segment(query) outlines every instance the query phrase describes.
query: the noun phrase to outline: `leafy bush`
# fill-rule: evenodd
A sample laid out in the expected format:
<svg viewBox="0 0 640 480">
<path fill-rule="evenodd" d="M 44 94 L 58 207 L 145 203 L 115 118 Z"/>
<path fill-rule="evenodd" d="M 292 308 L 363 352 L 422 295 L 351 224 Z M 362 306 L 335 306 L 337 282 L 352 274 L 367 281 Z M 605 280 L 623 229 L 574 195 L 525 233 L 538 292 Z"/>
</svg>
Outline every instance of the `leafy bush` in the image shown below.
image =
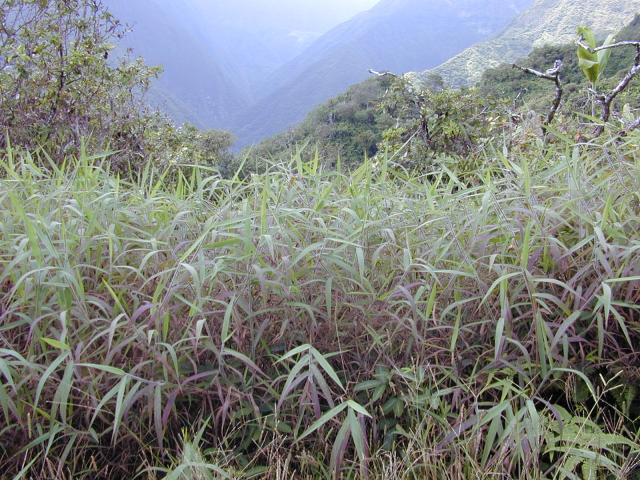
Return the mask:
<svg viewBox="0 0 640 480">
<path fill-rule="evenodd" d="M 398 79 L 384 99 L 383 107 L 396 122 L 395 126 L 385 131 L 380 149 L 384 152 L 397 152 L 401 154 L 401 160 L 396 160 L 408 169 L 417 169 L 422 172 L 437 171 L 443 165 L 449 166 L 460 175 L 475 175 L 483 149 L 497 137 L 501 136 L 509 121 L 507 111 L 501 102 L 490 97 L 483 97 L 476 89 L 450 90 L 432 90 L 413 84 L 405 79 Z"/>
<path fill-rule="evenodd" d="M 176 126 L 163 115 L 149 110 L 144 102 L 144 94 L 161 69 L 146 66 L 141 59 L 114 58 L 115 43 L 127 32 L 124 26 L 111 15 L 101 0 L 8 0 L 0 3 L 0 150 L 10 144 L 32 151 L 42 147 L 57 163 L 68 155 L 78 153 L 81 147 L 110 149 L 118 154 L 110 156 L 110 168 L 124 172 L 141 170 L 146 162 L 153 162 L 161 168 L 173 166 L 172 179 L 177 178 L 180 165 L 206 165 L 225 172 L 233 160 L 230 150 L 233 139 L 227 132 L 201 131 L 190 125 Z"/>
<path fill-rule="evenodd" d="M 0 147 L 7 144 L 7 140 L 30 149 L 46 144 L 51 153 L 59 157 L 78 150 L 83 139 L 90 139 L 97 145 L 111 144 L 112 148 L 128 152 L 132 155 L 141 152 L 142 110 L 141 96 L 159 69 L 146 67 L 141 60 L 117 60 L 110 58 L 115 42 L 124 34 L 124 28 L 107 11 L 100 0 L 59 0 L 51 1 L 29 0 L 5 0 L 0 5 Z"/>
<path fill-rule="evenodd" d="M 393 82 L 391 78 L 371 78 L 352 87 L 346 92 L 312 111 L 300 125 L 289 131 L 263 142 L 250 152 L 251 156 L 267 160 L 275 158 L 287 158 L 305 144 L 316 146 L 330 159 L 330 166 L 336 166 L 338 157 L 342 166 L 349 168 L 357 168 L 365 156 L 373 157 L 378 151 L 378 145 L 382 138 L 382 133 L 392 125 L 392 119 L 380 109 L 380 105 L 387 90 Z M 310 150 L 305 150 L 309 156 Z"/>
<path fill-rule="evenodd" d="M 167 169 L 172 170 L 172 179 L 180 171 L 184 172 L 192 166 L 207 167 L 224 175 L 229 175 L 235 163 L 234 157 L 230 149 L 234 142 L 234 136 L 228 132 L 213 130 L 201 130 L 190 124 L 185 124 L 178 127 L 170 123 L 162 116 L 158 115 L 145 133 L 146 151 L 147 159 L 140 162 L 152 161 L 156 169 Z"/>
</svg>

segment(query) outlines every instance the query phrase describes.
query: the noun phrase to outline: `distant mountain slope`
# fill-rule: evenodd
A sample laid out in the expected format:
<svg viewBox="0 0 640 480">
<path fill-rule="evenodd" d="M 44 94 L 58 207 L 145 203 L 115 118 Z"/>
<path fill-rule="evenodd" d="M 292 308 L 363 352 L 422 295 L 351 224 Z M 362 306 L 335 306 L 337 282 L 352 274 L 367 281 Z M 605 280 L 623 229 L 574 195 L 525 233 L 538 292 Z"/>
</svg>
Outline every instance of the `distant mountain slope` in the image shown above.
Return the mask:
<svg viewBox="0 0 640 480">
<path fill-rule="evenodd" d="M 231 118 L 266 94 L 270 84 L 264 80 L 277 69 L 294 58 L 327 31 L 374 4 L 376 0 L 250 0 L 103 0 L 115 16 L 134 30 L 123 39 L 123 47 L 133 48 L 135 55 L 143 56 L 148 64 L 163 65 L 164 71 L 159 81 L 153 84 L 150 97 L 151 103 L 163 109 L 178 123 L 188 121 L 201 127 L 231 129 Z"/>
<path fill-rule="evenodd" d="M 491 37 L 503 29 L 534 0 L 383 0 L 379 4 L 327 33 L 295 59 L 278 69 L 265 83 L 265 89 L 272 92 L 234 120 L 234 128 L 244 144 L 249 144 L 290 127 L 303 119 L 312 108 L 368 77 L 368 68 L 401 72 L 435 66 L 471 45 Z"/>
<path fill-rule="evenodd" d="M 107 0 L 108 7 L 117 18 L 131 26 L 132 30 L 123 40 L 125 46 L 134 50 L 134 55 L 141 55 L 149 65 L 162 65 L 165 69 L 159 80 L 154 82 L 150 94 L 152 103 L 164 110 L 178 122 L 188 121 L 202 127 L 223 127 L 228 125 L 228 119 L 239 110 L 245 108 L 249 103 L 247 91 L 237 79 L 238 74 L 228 62 L 210 48 L 206 26 L 198 21 L 198 12 L 187 3 L 162 0 Z"/>
<path fill-rule="evenodd" d="M 540 112 L 548 111 L 555 95 L 555 86 L 550 82 L 546 82 L 513 68 L 508 63 L 486 70 L 477 85 L 483 97 L 498 97 L 512 100 L 517 105 L 524 105 L 528 111 L 533 110 Z M 590 85 L 580 67 L 574 41 L 560 45 L 547 45 L 537 48 L 526 57 L 516 61 L 520 64 L 543 71 L 560 58 L 564 63 L 561 77 L 564 87 L 564 94 L 560 109 L 561 114 L 568 115 L 592 113 L 590 102 L 585 102 L 586 93 Z M 634 64 L 635 49 L 631 47 L 614 49 L 597 87 L 599 91 L 606 92 L 614 88 Z M 632 81 L 630 85 L 617 99 L 617 110 L 626 104 L 634 110 L 640 109 L 640 82 Z M 629 25 L 615 34 L 618 39 L 623 40 L 640 39 L 640 14 Z"/>
<path fill-rule="evenodd" d="M 636 13 L 640 12 L 640 0 L 535 0 L 532 6 L 520 14 L 504 32 L 495 38 L 471 47 L 431 71 L 440 74 L 450 86 L 457 87 L 475 84 L 485 70 L 503 63 L 515 61 L 528 55 L 533 49 L 547 44 L 556 45 L 571 42 L 575 39 L 577 25 L 588 25 L 599 35 L 615 32 L 631 21 Z"/>
<path fill-rule="evenodd" d="M 235 82 L 243 88 L 252 102 L 264 96 L 269 87 L 265 80 L 276 70 L 300 54 L 323 34 L 373 4 L 374 0 L 186 0 L 181 0 L 184 4 L 191 5 L 197 12 L 200 20 L 206 24 L 207 46 L 219 58 L 227 64 L 234 66 L 236 73 Z"/>
</svg>

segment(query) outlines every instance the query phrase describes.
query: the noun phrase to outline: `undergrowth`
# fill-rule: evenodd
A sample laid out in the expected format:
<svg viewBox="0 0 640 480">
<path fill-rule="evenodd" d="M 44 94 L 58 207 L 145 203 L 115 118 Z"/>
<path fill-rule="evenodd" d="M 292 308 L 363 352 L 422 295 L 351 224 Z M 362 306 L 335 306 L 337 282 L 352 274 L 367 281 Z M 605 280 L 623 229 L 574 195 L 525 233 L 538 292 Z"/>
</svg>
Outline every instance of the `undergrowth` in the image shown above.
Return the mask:
<svg viewBox="0 0 640 480">
<path fill-rule="evenodd" d="M 536 478 L 555 479 L 638 478 L 640 346 L 640 162 L 635 135 L 624 144 L 532 146 L 526 157 L 498 148 L 472 177 L 458 178 L 450 169 L 419 177 L 386 162 L 364 164 L 352 173 L 323 171 L 318 157 L 304 164 L 299 154 L 288 164 L 271 164 L 266 174 L 222 179 L 201 168 L 185 168 L 174 183 L 150 166 L 129 180 L 107 172 L 105 156 L 82 155 L 58 167 L 44 157 L 8 150 L 2 159 L 0 192 L 0 478 L 44 479 L 151 478 L 184 479 L 245 478 Z"/>
</svg>

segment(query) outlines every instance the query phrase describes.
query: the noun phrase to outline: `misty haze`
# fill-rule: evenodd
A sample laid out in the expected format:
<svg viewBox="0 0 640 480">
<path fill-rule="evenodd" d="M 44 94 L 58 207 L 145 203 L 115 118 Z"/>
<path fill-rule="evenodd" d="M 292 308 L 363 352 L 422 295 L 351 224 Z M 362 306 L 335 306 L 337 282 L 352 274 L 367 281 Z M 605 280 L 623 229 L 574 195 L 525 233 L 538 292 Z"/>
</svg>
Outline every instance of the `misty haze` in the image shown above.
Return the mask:
<svg viewBox="0 0 640 480">
<path fill-rule="evenodd" d="M 312 108 L 345 90 L 349 86 L 366 79 L 370 68 L 397 72 L 420 71 L 434 67 L 470 46 L 499 33 L 525 8 L 531 4 L 532 0 L 466 0 L 462 1 L 390 0 L 275 1 L 271 0 L 183 0 L 176 2 L 161 0 L 108 0 L 112 10 L 133 29 L 122 42 L 152 64 L 163 65 L 164 73 L 151 92 L 152 101 L 178 122 L 187 121 L 203 128 L 218 128 L 232 131 L 243 146 L 283 131 L 301 121 Z"/>
</svg>

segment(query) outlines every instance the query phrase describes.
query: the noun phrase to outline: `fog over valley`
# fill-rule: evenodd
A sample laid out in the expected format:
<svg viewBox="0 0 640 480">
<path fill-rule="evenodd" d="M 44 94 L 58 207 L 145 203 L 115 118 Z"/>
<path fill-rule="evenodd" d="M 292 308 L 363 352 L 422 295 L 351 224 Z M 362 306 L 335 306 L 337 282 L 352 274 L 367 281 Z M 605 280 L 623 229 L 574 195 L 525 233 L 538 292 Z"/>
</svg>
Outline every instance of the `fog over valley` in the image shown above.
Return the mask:
<svg viewBox="0 0 640 480">
<path fill-rule="evenodd" d="M 288 128 L 301 120 L 314 107 L 369 76 L 368 68 L 397 71 L 422 70 L 436 66 L 467 47 L 498 33 L 533 0 L 488 1 L 408 0 L 277 0 L 184 0 L 177 2 L 162 0 L 108 0 L 108 4 L 116 15 L 133 28 L 123 41 L 150 64 L 161 64 L 165 71 L 150 93 L 150 102 L 162 108 L 177 122 L 189 122 L 203 128 L 215 128 L 233 131 L 241 145 L 247 145 Z"/>
</svg>

